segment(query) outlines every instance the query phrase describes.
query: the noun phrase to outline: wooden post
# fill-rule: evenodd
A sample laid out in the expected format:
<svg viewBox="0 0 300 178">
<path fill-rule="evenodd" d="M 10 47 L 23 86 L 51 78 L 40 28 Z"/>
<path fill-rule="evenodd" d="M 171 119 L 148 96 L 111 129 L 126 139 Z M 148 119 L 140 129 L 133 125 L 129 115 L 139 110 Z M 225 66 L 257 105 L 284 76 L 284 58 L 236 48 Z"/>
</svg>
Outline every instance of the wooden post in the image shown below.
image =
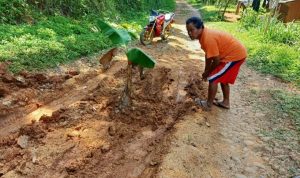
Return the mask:
<svg viewBox="0 0 300 178">
<path fill-rule="evenodd" d="M 235 14 L 238 15 L 239 13 L 242 2 L 240 1 L 239 0 L 236 7 L 236 11 Z"/>
</svg>

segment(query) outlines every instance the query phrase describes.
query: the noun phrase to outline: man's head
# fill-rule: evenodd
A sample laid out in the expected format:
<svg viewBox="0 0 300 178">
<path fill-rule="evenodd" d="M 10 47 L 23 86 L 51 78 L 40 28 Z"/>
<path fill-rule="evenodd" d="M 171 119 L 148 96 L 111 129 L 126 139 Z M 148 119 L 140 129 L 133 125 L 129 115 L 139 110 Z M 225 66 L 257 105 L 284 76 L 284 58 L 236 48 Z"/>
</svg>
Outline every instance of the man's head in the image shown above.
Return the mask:
<svg viewBox="0 0 300 178">
<path fill-rule="evenodd" d="M 202 20 L 198 17 L 193 17 L 189 18 L 186 22 L 186 28 L 188 32 L 189 37 L 193 40 L 198 39 L 199 39 L 200 36 L 204 28 L 204 25 Z"/>
</svg>

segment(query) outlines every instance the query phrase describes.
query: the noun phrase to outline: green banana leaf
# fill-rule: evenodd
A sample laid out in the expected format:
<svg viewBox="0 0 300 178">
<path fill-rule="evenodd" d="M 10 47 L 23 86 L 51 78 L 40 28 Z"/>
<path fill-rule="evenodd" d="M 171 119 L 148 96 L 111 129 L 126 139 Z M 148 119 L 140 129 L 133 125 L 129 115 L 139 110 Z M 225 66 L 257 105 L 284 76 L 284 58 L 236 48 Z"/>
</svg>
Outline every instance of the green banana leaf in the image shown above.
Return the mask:
<svg viewBox="0 0 300 178">
<path fill-rule="evenodd" d="M 119 45 L 127 45 L 133 38 L 132 39 L 132 34 L 125 30 L 121 29 L 116 29 L 112 27 L 108 24 L 103 21 L 99 20 L 97 21 L 98 25 L 104 34 L 109 36 L 109 39 L 114 43 L 112 44 Z"/>
<path fill-rule="evenodd" d="M 122 29 L 118 29 L 114 31 L 117 33 L 114 33 L 109 37 L 114 44 L 125 44 L 127 45 L 132 39 L 129 33 L 128 32 L 128 31 Z"/>
<path fill-rule="evenodd" d="M 104 34 L 109 36 L 114 32 L 114 28 L 112 27 L 108 24 L 101 20 L 99 20 L 98 19 L 97 24 L 101 30 Z"/>
<path fill-rule="evenodd" d="M 131 37 L 131 39 L 137 39 L 138 38 L 136 34 L 130 31 L 128 31 L 128 32 Z"/>
<path fill-rule="evenodd" d="M 154 68 L 156 61 L 151 57 L 142 51 L 141 49 L 137 48 L 131 48 L 126 54 L 129 61 L 133 63 L 134 64 L 138 65 L 145 68 Z"/>
</svg>

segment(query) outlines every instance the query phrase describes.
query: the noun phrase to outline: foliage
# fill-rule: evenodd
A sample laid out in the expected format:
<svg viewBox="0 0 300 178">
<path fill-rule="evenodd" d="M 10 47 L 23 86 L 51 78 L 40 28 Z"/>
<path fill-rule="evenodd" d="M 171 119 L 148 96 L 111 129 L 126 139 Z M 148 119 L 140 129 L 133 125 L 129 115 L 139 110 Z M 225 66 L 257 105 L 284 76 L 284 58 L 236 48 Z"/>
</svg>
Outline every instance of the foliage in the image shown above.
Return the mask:
<svg viewBox="0 0 300 178">
<path fill-rule="evenodd" d="M 28 4 L 24 1 L 26 0 L 0 0 L 0 22 L 3 23 L 17 23 L 23 21 L 23 19 L 22 19 L 25 15 L 29 13 Z"/>
<path fill-rule="evenodd" d="M 103 17 L 112 17 L 114 16 L 119 17 L 123 14 L 131 11 L 134 12 L 144 12 L 149 10 L 153 8 L 158 9 L 163 8 L 167 10 L 173 10 L 175 7 L 175 0 L 50 0 L 0 0 L 0 22 L 4 23 L 17 24 L 23 22 L 27 22 L 27 18 L 39 19 L 39 16 L 43 15 L 46 16 L 60 15 L 67 16 L 78 19 L 93 14 Z"/>
<path fill-rule="evenodd" d="M 235 10 L 235 0 L 234 2 L 231 0 L 227 0 L 209 1 L 189 0 L 189 1 L 195 8 L 199 9 L 201 16 L 205 23 L 206 22 L 215 22 L 219 21 L 224 20 L 224 13 L 227 12 L 234 12 Z"/>
<path fill-rule="evenodd" d="M 273 42 L 282 43 L 290 45 L 300 45 L 300 25 L 299 23 L 295 23 L 293 22 L 285 24 L 278 20 L 278 15 L 272 16 L 269 14 L 262 14 L 262 15 L 254 11 L 250 10 L 249 10 L 244 13 L 242 18 L 240 22 L 242 27 L 248 30 L 255 31 L 258 33 L 262 34 L 262 39 L 266 42 Z"/>
<path fill-rule="evenodd" d="M 128 60 L 132 62 L 134 64 L 136 64 L 142 67 L 147 68 L 154 68 L 156 61 L 151 57 L 145 53 L 145 52 L 138 48 L 132 48 L 126 53 Z"/>
<path fill-rule="evenodd" d="M 175 4 L 175 0 L 95 0 L 91 1 L 85 0 L 54 0 L 50 1 L 40 0 L 0 0 L 0 61 L 11 61 L 10 70 L 14 72 L 18 72 L 22 70 L 40 70 L 51 67 L 77 59 L 82 56 L 90 55 L 102 50 L 113 46 L 113 44 L 99 29 L 97 22 L 100 18 L 110 22 L 111 25 L 120 29 L 116 32 L 125 34 L 123 29 L 129 31 L 130 39 L 142 29 L 148 19 L 147 17 L 150 9 L 158 7 L 168 10 L 174 10 Z"/>
<path fill-rule="evenodd" d="M 98 20 L 98 25 L 103 33 L 109 38 L 114 45 L 119 46 L 126 46 L 131 41 L 135 39 L 134 36 L 130 35 L 130 32 L 126 30 L 118 29 L 114 28 L 110 25 L 105 22 L 101 20 Z M 130 48 L 126 53 L 128 60 L 129 61 L 133 64 L 138 65 L 141 67 L 150 68 L 154 68 L 156 61 L 142 50 L 138 48 Z"/>
<path fill-rule="evenodd" d="M 0 44 L 0 61 L 11 61 L 10 69 L 14 72 L 17 72 L 24 69 L 31 70 L 38 69 L 42 69 L 55 66 L 63 62 L 73 60 L 79 57 L 94 53 L 102 49 L 106 48 L 111 44 L 107 38 L 100 32 L 94 31 L 90 28 L 94 24 L 84 23 L 79 24 L 79 22 L 62 17 L 54 17 L 49 20 L 43 21 L 34 26 L 26 25 L 17 26 L 3 25 L 0 26 L 1 31 L 0 36 L 1 41 Z"/>
</svg>

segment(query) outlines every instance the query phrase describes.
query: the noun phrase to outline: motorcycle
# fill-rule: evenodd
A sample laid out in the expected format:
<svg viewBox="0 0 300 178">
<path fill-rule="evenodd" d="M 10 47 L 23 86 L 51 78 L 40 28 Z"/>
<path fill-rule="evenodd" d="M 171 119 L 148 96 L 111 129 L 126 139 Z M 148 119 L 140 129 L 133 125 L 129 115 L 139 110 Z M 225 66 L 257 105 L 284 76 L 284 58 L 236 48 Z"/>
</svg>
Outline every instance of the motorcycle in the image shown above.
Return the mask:
<svg viewBox="0 0 300 178">
<path fill-rule="evenodd" d="M 149 18 L 149 24 L 145 27 L 144 28 L 140 35 L 140 42 L 144 45 L 148 45 L 152 43 L 154 37 L 161 37 L 162 40 L 166 40 L 169 36 L 171 32 L 172 25 L 174 22 L 174 20 L 175 14 L 171 12 L 160 12 L 152 10 L 151 11 Z"/>
</svg>

